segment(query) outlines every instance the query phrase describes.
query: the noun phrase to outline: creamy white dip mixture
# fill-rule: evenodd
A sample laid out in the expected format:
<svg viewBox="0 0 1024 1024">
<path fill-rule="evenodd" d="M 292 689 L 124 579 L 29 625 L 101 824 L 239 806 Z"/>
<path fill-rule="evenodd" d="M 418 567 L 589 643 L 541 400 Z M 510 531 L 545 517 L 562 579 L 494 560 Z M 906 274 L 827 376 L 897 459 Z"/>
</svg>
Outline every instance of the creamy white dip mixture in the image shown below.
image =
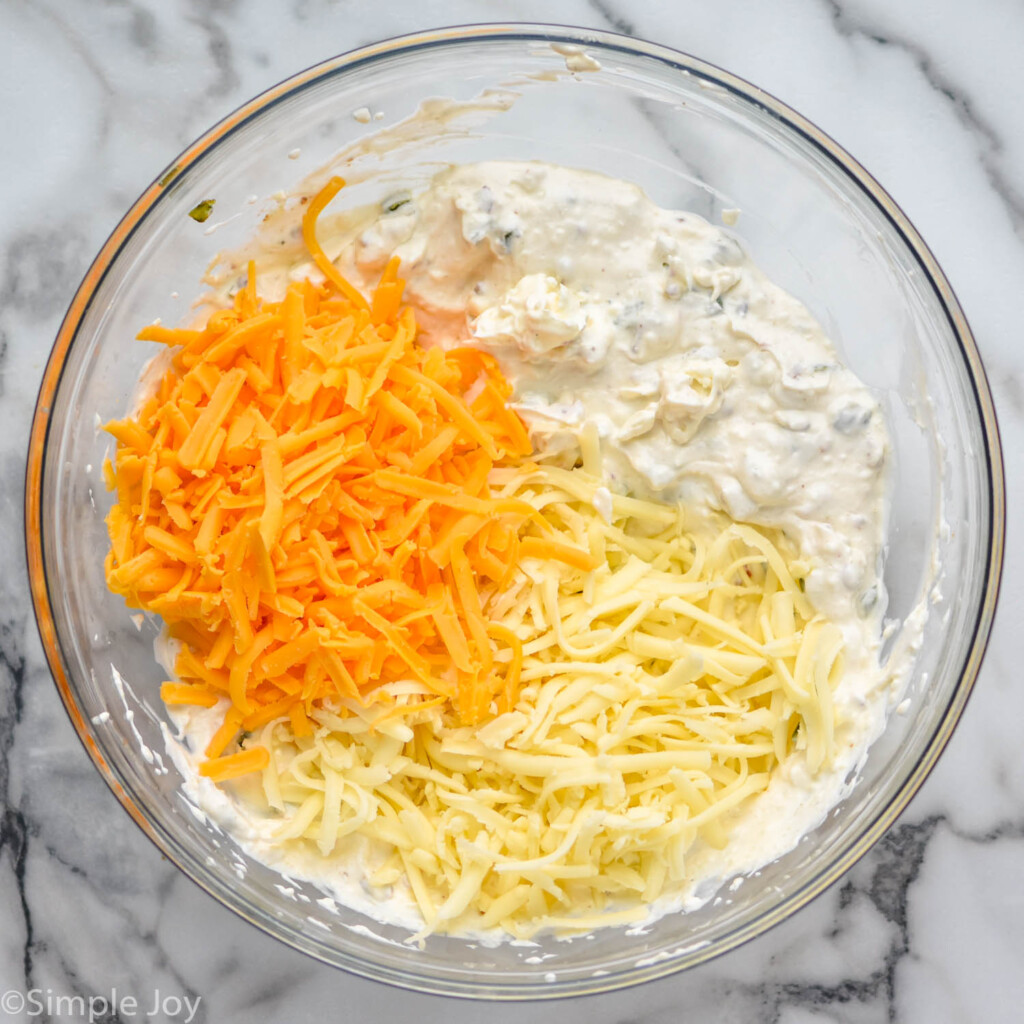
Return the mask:
<svg viewBox="0 0 1024 1024">
<path fill-rule="evenodd" d="M 891 675 L 877 664 L 884 596 L 879 569 L 885 529 L 885 473 L 889 442 L 879 404 L 836 353 L 807 308 L 760 273 L 733 234 L 691 214 L 659 209 L 634 185 L 589 172 L 535 163 L 487 163 L 449 168 L 419 195 L 397 194 L 373 211 L 358 210 L 336 224 L 324 246 L 354 283 L 371 288 L 390 256 L 397 253 L 426 341 L 443 345 L 473 343 L 495 354 L 514 389 L 514 404 L 529 425 L 538 450 L 571 465 L 582 449 L 599 452 L 607 490 L 686 504 L 695 530 L 717 515 L 784 530 L 799 552 L 809 598 L 844 632 L 846 670 L 834 696 L 839 751 L 832 765 L 812 776 L 799 750 L 780 766 L 768 789 L 739 812 L 726 850 L 694 850 L 690 885 L 653 908 L 651 916 L 704 902 L 729 877 L 757 869 L 791 849 L 851 788 L 868 746 L 884 726 Z M 413 902 L 397 885 L 384 895 L 361 884 L 363 847 L 325 862 L 274 846 L 271 824 L 196 773 L 202 750 L 223 709 L 174 711 L 185 742 L 168 737 L 189 798 L 255 856 L 289 875 L 315 881 L 339 901 L 391 922 L 419 926 Z M 275 298 L 288 280 L 319 275 L 313 265 L 273 254 L 293 252 L 299 210 L 278 223 L 284 248 L 264 234 L 260 288 Z M 243 265 L 241 258 L 221 264 L 230 280 Z"/>
</svg>

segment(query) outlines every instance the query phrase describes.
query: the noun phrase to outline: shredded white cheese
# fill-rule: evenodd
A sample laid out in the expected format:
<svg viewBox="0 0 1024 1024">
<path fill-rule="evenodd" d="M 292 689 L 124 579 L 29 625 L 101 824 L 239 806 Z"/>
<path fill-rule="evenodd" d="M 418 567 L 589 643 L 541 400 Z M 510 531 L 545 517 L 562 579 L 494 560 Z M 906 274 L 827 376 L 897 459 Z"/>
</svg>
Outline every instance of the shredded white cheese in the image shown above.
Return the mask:
<svg viewBox="0 0 1024 1024">
<path fill-rule="evenodd" d="M 688 853 L 696 843 L 724 846 L 732 812 L 766 788 L 776 764 L 800 749 L 812 773 L 831 761 L 835 730 L 831 691 L 840 672 L 842 634 L 812 609 L 798 582 L 802 573 L 783 537 L 729 523 L 715 536 L 691 536 L 681 508 L 614 495 L 606 518 L 598 478 L 576 469 L 496 470 L 493 485 L 540 508 L 563 541 L 588 549 L 600 565 L 588 573 L 551 560 L 525 559 L 513 583 L 492 594 L 487 613 L 514 631 L 523 644 L 522 686 L 514 708 L 479 727 L 458 726 L 437 708 L 417 708 L 426 693 L 416 681 L 391 685 L 392 707 L 363 708 L 354 702 L 311 710 L 319 727 L 312 737 L 297 738 L 284 720 L 267 725 L 260 739 L 272 752 L 261 790 L 266 813 L 281 820 L 277 840 L 345 860 L 360 843 L 370 887 L 404 886 L 410 891 L 424 923 L 420 933 L 499 929 L 523 939 L 544 928 L 575 932 L 642 919 L 650 902 L 686 882 Z"/>
</svg>

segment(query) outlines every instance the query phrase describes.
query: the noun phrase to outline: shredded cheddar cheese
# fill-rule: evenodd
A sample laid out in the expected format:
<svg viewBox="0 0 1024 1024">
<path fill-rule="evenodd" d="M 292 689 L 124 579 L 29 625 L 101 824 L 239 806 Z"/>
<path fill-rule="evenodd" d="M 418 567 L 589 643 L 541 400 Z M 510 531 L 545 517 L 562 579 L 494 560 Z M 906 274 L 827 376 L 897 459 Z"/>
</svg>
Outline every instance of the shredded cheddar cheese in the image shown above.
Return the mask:
<svg viewBox="0 0 1024 1024">
<path fill-rule="evenodd" d="M 539 552 L 579 565 L 588 562 L 586 552 L 540 539 L 520 553 L 518 533 L 528 518 L 544 522 L 533 507 L 516 498 L 492 496 L 488 476 L 499 461 L 532 451 L 523 423 L 505 405 L 510 390 L 492 358 L 470 349 L 426 349 L 418 343 L 414 313 L 403 305 L 397 259 L 390 262 L 369 302 L 341 277 L 316 243 L 316 217 L 343 184 L 334 178 L 309 205 L 302 232 L 326 281 L 292 284 L 280 303 L 261 301 L 253 267 L 231 307 L 213 312 L 201 329 L 145 328 L 138 337 L 175 347 L 170 367 L 134 416 L 105 425 L 118 442 L 115 461 L 105 472 L 118 497 L 107 518 L 111 547 L 106 563 L 107 584 L 133 606 L 157 613 L 184 647 L 174 667 L 179 680 L 163 688 L 168 703 L 210 706 L 226 695 L 232 711 L 207 756 L 221 758 L 239 736 L 284 716 L 300 736 L 310 732 L 310 715 L 321 701 L 394 702 L 384 683 L 412 678 L 422 685 L 423 699 L 448 701 L 467 724 L 486 717 L 494 700 L 507 709 L 516 687 L 499 655 L 513 639 L 482 612 L 490 594 L 509 578 L 521 556 Z M 239 759 L 229 771 L 258 768 L 256 759 Z M 210 777 L 228 777 L 211 766 Z"/>
</svg>

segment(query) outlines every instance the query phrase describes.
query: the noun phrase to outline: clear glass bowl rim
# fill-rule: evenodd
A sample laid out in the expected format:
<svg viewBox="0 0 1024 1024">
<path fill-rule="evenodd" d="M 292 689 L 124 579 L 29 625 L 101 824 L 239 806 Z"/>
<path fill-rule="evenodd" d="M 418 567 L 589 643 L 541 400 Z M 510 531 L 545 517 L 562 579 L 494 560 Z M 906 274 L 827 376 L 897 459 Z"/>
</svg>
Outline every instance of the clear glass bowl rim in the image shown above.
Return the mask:
<svg viewBox="0 0 1024 1024">
<path fill-rule="evenodd" d="M 951 736 L 976 681 L 992 626 L 1001 578 L 1005 533 L 1005 480 L 996 413 L 980 355 L 965 316 L 942 269 L 903 211 L 863 166 L 818 127 L 764 90 L 714 65 L 677 50 L 613 32 L 553 24 L 491 23 L 453 26 L 396 37 L 344 53 L 291 76 L 236 109 L 183 151 L 139 197 L 110 235 L 84 277 L 61 324 L 43 376 L 31 426 L 25 481 L 25 543 L 33 608 L 48 664 L 73 727 L 107 785 L 144 833 L 173 864 L 211 896 L 266 933 L 319 960 L 355 974 L 417 991 L 464 997 L 519 1000 L 593 994 L 646 982 L 708 961 L 766 932 L 812 900 L 845 873 L 891 826 L 926 779 Z M 867 829 L 851 839 L 832 862 L 769 911 L 726 934 L 715 943 L 682 956 L 596 978 L 570 978 L 552 983 L 490 984 L 484 978 L 471 985 L 440 983 L 422 973 L 384 970 L 370 958 L 361 959 L 323 948 L 308 935 L 278 929 L 273 921 L 211 876 L 199 860 L 184 853 L 136 802 L 117 770 L 106 761 L 76 700 L 53 617 L 42 542 L 43 487 L 53 404 L 72 345 L 94 296 L 125 246 L 159 204 L 166 185 L 246 124 L 279 103 L 324 80 L 397 55 L 455 43 L 499 39 L 599 46 L 648 58 L 706 80 L 761 108 L 824 154 L 869 199 L 907 245 L 944 307 L 970 378 L 990 488 L 985 584 L 959 682 L 920 759 Z"/>
</svg>

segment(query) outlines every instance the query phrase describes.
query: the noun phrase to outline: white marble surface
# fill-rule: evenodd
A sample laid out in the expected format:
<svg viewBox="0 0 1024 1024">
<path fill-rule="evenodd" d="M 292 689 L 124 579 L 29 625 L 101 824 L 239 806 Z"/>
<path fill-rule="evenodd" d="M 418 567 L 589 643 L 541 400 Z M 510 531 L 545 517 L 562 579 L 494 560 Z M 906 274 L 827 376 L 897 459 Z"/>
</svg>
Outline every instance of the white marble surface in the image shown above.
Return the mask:
<svg viewBox="0 0 1024 1024">
<path fill-rule="evenodd" d="M 1019 314 L 1024 267 L 1024 6 L 1011 0 L 912 0 L 782 0 L 778 2 L 563 0 L 333 2 L 329 0 L 110 0 L 7 0 L 0 8 L 0 670 L 0 1020 L 86 1020 L 69 997 L 133 996 L 140 1005 L 96 1020 L 186 1020 L 184 1005 L 150 1017 L 154 995 L 201 1002 L 192 1019 L 203 1022 L 354 1020 L 492 1021 L 635 1022 L 996 1022 L 1022 1020 L 1024 935 L 1024 690 L 1017 681 L 1024 545 L 1013 523 L 1024 480 L 1024 361 Z M 245 99 L 303 66 L 377 38 L 441 24 L 499 20 L 561 21 L 630 32 L 687 50 L 760 84 L 810 117 L 859 157 L 909 213 L 942 262 L 972 322 L 995 391 L 1006 450 L 1011 520 L 1001 611 L 977 691 L 940 765 L 897 825 L 845 879 L 777 930 L 703 968 L 637 990 L 566 1003 L 491 1008 L 402 993 L 322 967 L 248 927 L 177 873 L 144 838 L 107 790 L 74 736 L 48 675 L 29 609 L 21 537 L 22 472 L 29 420 L 42 368 L 64 309 L 93 254 L 129 203 L 188 141 Z M 19 1009 L 19 997 L 32 989 L 45 1013 Z"/>
</svg>

